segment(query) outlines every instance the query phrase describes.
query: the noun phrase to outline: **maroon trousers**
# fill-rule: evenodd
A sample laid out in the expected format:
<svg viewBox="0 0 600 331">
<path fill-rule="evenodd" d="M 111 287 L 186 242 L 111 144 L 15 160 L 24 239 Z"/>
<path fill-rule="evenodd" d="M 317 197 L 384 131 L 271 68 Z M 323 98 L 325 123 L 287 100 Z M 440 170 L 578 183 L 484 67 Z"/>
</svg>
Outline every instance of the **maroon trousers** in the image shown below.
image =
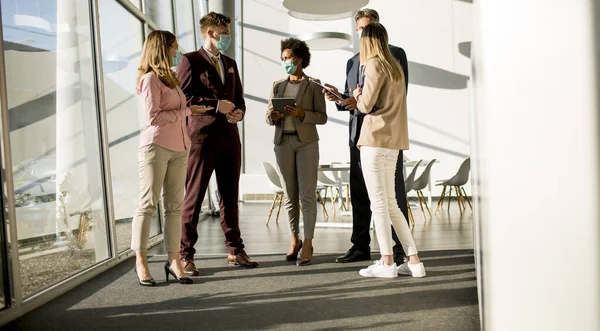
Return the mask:
<svg viewBox="0 0 600 331">
<path fill-rule="evenodd" d="M 214 169 L 220 198 L 220 221 L 225 237 L 225 243 L 230 254 L 236 254 L 244 249 L 239 227 L 238 206 L 238 197 L 241 166 L 241 143 L 228 141 L 226 145 L 218 143 L 195 143 L 191 145 L 187 166 L 186 191 L 182 213 L 182 235 L 180 252 L 181 258 L 193 258 L 196 251 L 194 247 L 198 239 L 198 232 L 197 228 L 202 202 L 205 196 L 211 176 Z"/>
</svg>

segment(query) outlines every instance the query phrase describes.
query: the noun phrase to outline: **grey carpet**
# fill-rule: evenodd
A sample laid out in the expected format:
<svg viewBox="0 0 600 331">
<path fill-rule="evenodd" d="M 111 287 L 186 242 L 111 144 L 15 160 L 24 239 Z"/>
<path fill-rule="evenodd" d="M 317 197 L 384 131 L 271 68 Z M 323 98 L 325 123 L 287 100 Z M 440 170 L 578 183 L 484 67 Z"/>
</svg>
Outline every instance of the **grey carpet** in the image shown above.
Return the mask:
<svg viewBox="0 0 600 331">
<path fill-rule="evenodd" d="M 433 251 L 420 253 L 427 270 L 427 277 L 419 279 L 404 276 L 394 279 L 366 279 L 359 276 L 357 271 L 369 263 L 335 264 L 333 255 L 316 255 L 311 266 L 299 267 L 284 261 L 282 255 L 253 256 L 260 264 L 259 268 L 250 270 L 226 265 L 224 257 L 202 257 L 197 263 L 202 272 L 195 285 L 182 285 L 172 282 L 164 283 L 163 261 L 158 257 L 151 258 L 151 270 L 155 279 L 159 282 L 155 288 L 139 287 L 132 269 L 133 259 L 121 264 L 6 326 L 6 329 L 23 330 L 201 330 L 459 330 L 479 330 L 479 320 L 473 250 L 455 251 Z"/>
</svg>

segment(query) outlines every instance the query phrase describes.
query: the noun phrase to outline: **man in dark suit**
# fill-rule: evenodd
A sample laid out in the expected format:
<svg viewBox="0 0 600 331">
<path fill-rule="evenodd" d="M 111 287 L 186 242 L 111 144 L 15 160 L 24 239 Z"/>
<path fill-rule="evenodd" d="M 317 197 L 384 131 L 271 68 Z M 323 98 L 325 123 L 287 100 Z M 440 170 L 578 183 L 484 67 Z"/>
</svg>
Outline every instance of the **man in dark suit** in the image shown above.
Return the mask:
<svg viewBox="0 0 600 331">
<path fill-rule="evenodd" d="M 351 238 L 353 245 L 345 254 L 336 258 L 336 262 L 340 263 L 370 260 L 370 244 L 371 240 L 370 233 L 371 214 L 370 203 L 360 163 L 360 152 L 356 145 L 358 141 L 363 120 L 365 115 L 356 109 L 356 101 L 352 94 L 352 90 L 362 83 L 359 52 L 347 61 L 345 92 L 341 95 L 343 100 L 339 100 L 330 93 L 326 93 L 327 100 L 336 101 L 337 110 L 350 112 L 350 119 L 349 123 L 350 133 L 350 183 L 353 223 L 353 230 Z M 408 221 L 408 212 L 403 173 L 403 154 L 400 150 L 396 167 L 396 186 L 395 184 L 397 202 L 405 217 Z M 379 21 L 379 14 L 373 9 L 362 9 L 355 15 L 356 31 L 360 34 L 365 26 Z M 408 67 L 406 53 L 402 48 L 390 45 L 390 51 L 402 67 L 405 77 L 406 88 L 408 89 Z M 405 254 L 396 234 L 392 231 L 393 238 L 395 242 L 394 251 L 394 260 L 398 265 L 402 265 Z M 337 94 L 340 95 L 336 87 L 325 84 Z"/>
<path fill-rule="evenodd" d="M 198 238 L 197 226 L 202 202 L 205 196 L 212 173 L 215 172 L 220 199 L 220 221 L 225 237 L 225 243 L 228 249 L 227 262 L 245 267 L 255 267 L 259 264 L 252 261 L 245 252 L 239 226 L 238 198 L 241 163 L 241 144 L 237 123 L 243 119 L 245 110 L 245 101 L 243 97 L 242 85 L 235 60 L 221 53 L 230 46 L 231 40 L 229 25 L 232 19 L 222 14 L 211 12 L 200 19 L 200 28 L 205 44 L 201 49 L 183 55 L 177 69 L 177 77 L 180 81 L 188 103 L 214 107 L 215 112 L 189 116 L 186 129 L 192 142 L 187 165 L 186 191 L 182 213 L 182 234 L 180 254 L 185 272 L 190 275 L 199 275 L 193 260 L 195 252 L 194 246 Z"/>
</svg>

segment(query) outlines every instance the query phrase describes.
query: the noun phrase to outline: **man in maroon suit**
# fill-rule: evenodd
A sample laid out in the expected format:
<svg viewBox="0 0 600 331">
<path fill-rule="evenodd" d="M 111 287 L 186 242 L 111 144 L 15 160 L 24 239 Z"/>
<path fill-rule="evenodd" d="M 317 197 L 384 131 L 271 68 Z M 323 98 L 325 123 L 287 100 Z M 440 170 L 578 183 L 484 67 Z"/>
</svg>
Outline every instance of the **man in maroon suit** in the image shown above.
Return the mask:
<svg viewBox="0 0 600 331">
<path fill-rule="evenodd" d="M 180 81 L 188 103 L 214 107 L 214 112 L 188 116 L 187 131 L 192 142 L 187 166 L 186 193 L 182 213 L 182 236 L 180 254 L 185 272 L 190 275 L 199 275 L 193 260 L 195 252 L 194 246 L 198 238 L 197 226 L 202 202 L 206 193 L 210 178 L 215 171 L 220 200 L 220 221 L 225 237 L 225 243 L 228 249 L 227 262 L 245 267 L 255 267 L 259 264 L 252 261 L 245 252 L 239 226 L 238 209 L 238 197 L 241 162 L 241 144 L 237 124 L 244 117 L 245 105 L 240 77 L 235 60 L 221 53 L 230 46 L 231 38 L 229 27 L 231 19 L 223 14 L 211 12 L 200 19 L 200 29 L 205 43 L 201 49 L 183 55 L 177 69 L 177 76 Z"/>
</svg>

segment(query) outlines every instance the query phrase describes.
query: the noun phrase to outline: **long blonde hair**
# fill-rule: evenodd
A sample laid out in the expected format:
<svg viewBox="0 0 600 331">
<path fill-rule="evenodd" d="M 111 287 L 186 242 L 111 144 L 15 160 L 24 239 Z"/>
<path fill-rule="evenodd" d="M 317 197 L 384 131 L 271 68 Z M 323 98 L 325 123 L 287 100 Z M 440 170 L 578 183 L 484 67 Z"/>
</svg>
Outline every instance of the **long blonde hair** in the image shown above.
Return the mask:
<svg viewBox="0 0 600 331">
<path fill-rule="evenodd" d="M 170 88 L 174 88 L 180 85 L 180 83 L 171 69 L 173 59 L 170 55 L 170 51 L 171 45 L 177 41 L 175 36 L 171 32 L 162 30 L 156 30 L 151 32 L 144 43 L 140 64 L 138 68 L 137 86 L 145 74 L 151 72 L 167 86 Z"/>
<path fill-rule="evenodd" d="M 360 61 L 362 65 L 366 65 L 367 61 L 372 58 L 378 58 L 382 63 L 384 72 L 388 75 L 393 83 L 399 83 L 402 79 L 402 70 L 399 64 L 389 50 L 388 37 L 387 31 L 383 25 L 379 23 L 371 23 L 364 28 L 361 36 L 360 45 Z"/>
</svg>

